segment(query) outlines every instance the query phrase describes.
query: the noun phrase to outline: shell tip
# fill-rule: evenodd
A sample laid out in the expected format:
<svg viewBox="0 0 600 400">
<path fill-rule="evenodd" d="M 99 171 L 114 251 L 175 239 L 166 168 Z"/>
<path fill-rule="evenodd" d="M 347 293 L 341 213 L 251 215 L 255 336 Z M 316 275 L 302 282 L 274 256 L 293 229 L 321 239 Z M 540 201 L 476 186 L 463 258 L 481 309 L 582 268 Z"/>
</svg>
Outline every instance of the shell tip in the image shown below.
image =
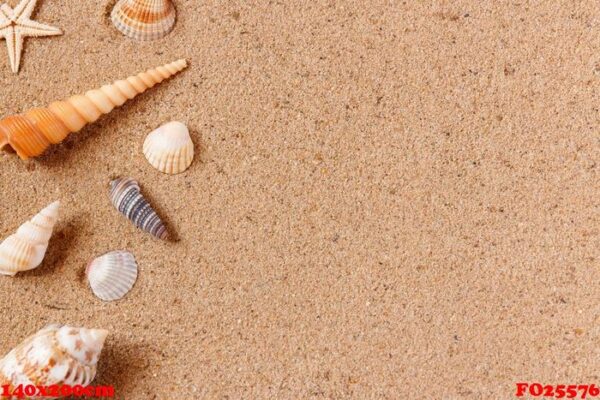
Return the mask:
<svg viewBox="0 0 600 400">
<path fill-rule="evenodd" d="M 57 200 L 48 205 L 45 209 L 46 212 L 54 213 L 58 213 L 58 212 L 60 208 L 60 200 Z"/>
<path fill-rule="evenodd" d="M 109 182 L 109 186 L 111 189 L 115 187 L 114 186 L 118 184 L 118 182 L 123 178 L 116 176 L 112 177 L 111 177 Z"/>
<path fill-rule="evenodd" d="M 171 236 L 168 231 L 165 230 L 159 237 L 159 239 L 166 241 L 171 241 Z"/>
<path fill-rule="evenodd" d="M 93 329 L 91 332 L 92 335 L 95 340 L 100 343 L 104 343 L 105 340 L 109 333 L 109 331 L 105 329 Z"/>
<path fill-rule="evenodd" d="M 96 349 L 99 353 L 104 345 L 105 340 L 109 333 L 109 331 L 105 329 L 90 329 L 86 332 L 90 335 L 83 339 L 85 343 L 86 341 L 88 345 Z"/>
<path fill-rule="evenodd" d="M 179 65 L 181 69 L 184 69 L 188 67 L 188 63 L 187 59 L 183 58 L 176 61 L 177 62 L 175 63 Z"/>
</svg>

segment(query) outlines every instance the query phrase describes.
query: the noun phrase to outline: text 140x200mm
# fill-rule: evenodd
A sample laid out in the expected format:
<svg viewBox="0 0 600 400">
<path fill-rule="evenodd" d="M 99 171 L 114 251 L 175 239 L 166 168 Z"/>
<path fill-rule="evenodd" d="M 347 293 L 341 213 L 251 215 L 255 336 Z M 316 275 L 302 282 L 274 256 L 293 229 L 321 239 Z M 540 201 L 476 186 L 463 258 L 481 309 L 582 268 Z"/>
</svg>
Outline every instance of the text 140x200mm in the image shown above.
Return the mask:
<svg viewBox="0 0 600 400">
<path fill-rule="evenodd" d="M 110 386 L 85 386 L 77 385 L 73 386 L 67 385 L 52 385 L 48 386 L 20 385 L 14 387 L 11 385 L 1 385 L 0 398 L 20 398 L 25 399 L 31 397 L 46 397 L 50 398 L 71 396 L 76 397 L 114 397 L 114 387 Z"/>
</svg>

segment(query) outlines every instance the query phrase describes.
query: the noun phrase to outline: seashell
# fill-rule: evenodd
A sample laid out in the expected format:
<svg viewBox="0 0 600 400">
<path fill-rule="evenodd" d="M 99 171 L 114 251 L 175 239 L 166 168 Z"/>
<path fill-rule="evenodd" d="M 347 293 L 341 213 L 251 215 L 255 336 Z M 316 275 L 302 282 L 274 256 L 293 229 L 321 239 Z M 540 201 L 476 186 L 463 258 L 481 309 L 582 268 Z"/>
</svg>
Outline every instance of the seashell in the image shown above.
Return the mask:
<svg viewBox="0 0 600 400">
<path fill-rule="evenodd" d="M 95 121 L 102 115 L 107 113 L 150 88 L 186 68 L 188 62 L 183 59 L 115 82 L 111 85 L 106 85 L 96 90 L 89 91 L 83 95 L 74 96 L 65 101 L 58 101 L 51 104 L 46 108 L 35 108 L 23 114 L 6 117 L 0 121 L 0 149 L 7 145 L 13 148 L 22 159 L 26 159 L 40 155 L 52 144 L 60 143 L 71 133 L 79 131 L 87 124 Z"/>
<path fill-rule="evenodd" d="M 163 125 L 150 133 L 145 140 L 143 147 L 143 153 L 151 165 L 161 172 L 168 174 L 177 174 L 183 172 L 191 165 L 194 155 L 194 146 L 186 126 L 180 122 L 174 121 Z"/>
<path fill-rule="evenodd" d="M 113 204 L 116 208 L 139 228 L 147 232 L 160 239 L 168 240 L 168 233 L 166 227 L 158 215 L 141 193 L 139 185 L 133 178 L 119 178 L 111 181 L 110 197 Z"/>
<path fill-rule="evenodd" d="M 0 387 L 8 386 L 11 392 L 20 385 L 24 387 L 31 385 L 38 386 L 67 385 L 72 386 L 79 385 L 88 386 L 96 376 L 96 366 L 108 332 L 107 330 L 78 328 L 54 324 L 46 327 L 26 339 L 9 352 L 0 362 Z M 34 397 L 35 399 L 47 398 L 51 397 Z"/>
<path fill-rule="evenodd" d="M 60 202 L 56 201 L 45 208 L 31 219 L 19 227 L 16 233 L 6 238 L 0 245 L 0 274 L 13 276 L 18 272 L 34 269 L 40 265 L 45 255 L 54 226 L 57 221 Z"/>
<path fill-rule="evenodd" d="M 171 0 L 119 0 L 113 9 L 111 15 L 111 19 L 116 28 L 125 35 L 136 40 L 143 41 L 155 40 L 166 36 L 172 29 L 175 23 L 176 17 L 176 10 Z"/>
<path fill-rule="evenodd" d="M 120 299 L 126 295 L 132 288 L 137 278 L 138 271 L 136 262 L 133 254 L 125 251 L 113 251 L 97 258 L 90 263 L 86 269 L 86 274 L 93 292 L 96 296 L 105 301 L 111 301 Z"/>
</svg>

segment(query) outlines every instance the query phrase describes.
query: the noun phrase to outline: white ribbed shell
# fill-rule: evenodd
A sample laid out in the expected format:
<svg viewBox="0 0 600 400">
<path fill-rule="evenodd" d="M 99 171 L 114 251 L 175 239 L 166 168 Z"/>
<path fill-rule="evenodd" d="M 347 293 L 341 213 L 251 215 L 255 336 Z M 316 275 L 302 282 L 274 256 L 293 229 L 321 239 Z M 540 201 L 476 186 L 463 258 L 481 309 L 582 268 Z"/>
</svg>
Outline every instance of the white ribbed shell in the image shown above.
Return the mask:
<svg viewBox="0 0 600 400">
<path fill-rule="evenodd" d="M 34 269 L 40 265 L 45 255 L 54 226 L 58 219 L 60 202 L 56 201 L 45 208 L 31 219 L 19 227 L 16 233 L 6 238 L 0 245 L 0 274 L 13 276 L 18 272 Z"/>
<path fill-rule="evenodd" d="M 126 295 L 132 288 L 137 278 L 138 268 L 134 257 L 131 253 L 124 251 L 113 251 L 95 259 L 87 266 L 86 273 L 92 290 L 96 296 L 105 301 L 112 301 L 120 299 Z"/>
<path fill-rule="evenodd" d="M 144 41 L 155 40 L 163 37 L 171 31 L 174 25 L 176 18 L 176 10 L 171 0 L 119 0 L 113 9 L 111 15 L 111 19 L 116 28 L 125 35 L 136 40 Z"/>
<path fill-rule="evenodd" d="M 174 121 L 163 125 L 150 133 L 144 141 L 143 150 L 144 155 L 151 165 L 161 172 L 168 174 L 177 174 L 185 171 L 191 165 L 194 155 L 194 146 L 190 136 L 188 128 L 181 122 Z"/>
</svg>

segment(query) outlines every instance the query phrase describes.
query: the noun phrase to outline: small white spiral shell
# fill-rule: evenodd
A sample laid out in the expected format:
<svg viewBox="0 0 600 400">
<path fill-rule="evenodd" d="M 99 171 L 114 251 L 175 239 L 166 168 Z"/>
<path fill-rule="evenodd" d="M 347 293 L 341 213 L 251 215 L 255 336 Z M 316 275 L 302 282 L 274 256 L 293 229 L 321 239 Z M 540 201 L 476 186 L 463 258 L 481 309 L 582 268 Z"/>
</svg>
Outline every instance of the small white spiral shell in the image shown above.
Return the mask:
<svg viewBox="0 0 600 400">
<path fill-rule="evenodd" d="M 0 245 L 0 274 L 13 276 L 19 272 L 33 269 L 39 266 L 44 258 L 53 229 L 58 219 L 60 202 L 56 201 L 45 208 L 31 219 L 19 227 L 16 233 L 6 238 Z"/>
</svg>

